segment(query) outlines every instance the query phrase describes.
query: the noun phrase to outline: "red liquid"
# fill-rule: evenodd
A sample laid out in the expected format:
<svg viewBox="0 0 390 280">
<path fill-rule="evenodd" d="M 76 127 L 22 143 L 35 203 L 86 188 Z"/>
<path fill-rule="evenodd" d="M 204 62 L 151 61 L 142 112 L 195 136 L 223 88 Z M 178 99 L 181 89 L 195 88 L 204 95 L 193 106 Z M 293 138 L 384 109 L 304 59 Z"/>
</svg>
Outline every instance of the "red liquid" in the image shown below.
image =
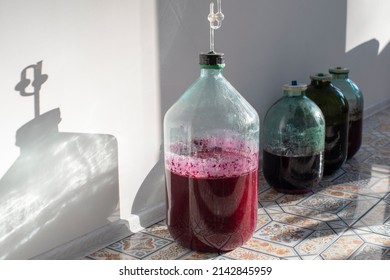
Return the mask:
<svg viewBox="0 0 390 280">
<path fill-rule="evenodd" d="M 279 192 L 295 194 L 306 193 L 313 190 L 314 187 L 319 183 L 322 178 L 323 172 L 323 163 L 324 157 L 323 153 L 307 156 L 295 157 L 291 157 L 275 155 L 264 150 L 263 153 L 263 168 L 264 176 L 269 185 L 273 187 Z"/>
<path fill-rule="evenodd" d="M 348 146 L 348 152 L 347 159 L 351 159 L 358 151 L 360 148 L 362 141 L 362 123 L 363 123 L 362 119 L 360 119 L 356 121 L 350 121 L 349 125 Z"/>
<path fill-rule="evenodd" d="M 167 220 L 168 228 L 172 236 L 179 244 L 197 251 L 212 252 L 223 252 L 230 251 L 242 245 L 252 237 L 257 221 L 257 197 L 258 169 L 239 176 L 211 178 L 198 178 L 179 175 L 168 170 L 166 172 L 167 194 Z"/>
</svg>

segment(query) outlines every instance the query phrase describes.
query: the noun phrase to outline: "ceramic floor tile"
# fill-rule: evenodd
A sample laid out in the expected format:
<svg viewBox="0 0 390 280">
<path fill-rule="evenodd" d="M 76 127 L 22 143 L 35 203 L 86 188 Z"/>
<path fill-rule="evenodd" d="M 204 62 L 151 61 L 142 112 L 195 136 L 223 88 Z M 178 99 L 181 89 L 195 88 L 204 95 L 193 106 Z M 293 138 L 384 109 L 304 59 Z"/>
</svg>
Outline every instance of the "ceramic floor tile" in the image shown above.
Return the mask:
<svg viewBox="0 0 390 280">
<path fill-rule="evenodd" d="M 265 240 L 285 245 L 290 246 L 294 246 L 303 240 L 307 236 L 309 235 L 314 231 L 303 228 L 281 223 L 276 222 L 272 222 L 267 225 L 259 230 L 260 231 L 255 232 L 254 237 Z"/>
<path fill-rule="evenodd" d="M 367 214 L 362 217 L 359 221 L 361 221 L 366 225 L 370 227 L 373 226 L 383 225 L 389 218 L 390 216 L 390 206 L 386 202 L 382 201 L 381 202 L 374 206 Z"/>
<path fill-rule="evenodd" d="M 288 194 L 284 195 L 276 200 L 277 203 L 282 206 L 296 205 L 304 199 L 312 195 L 313 194 L 311 191 L 310 193 L 304 194 L 292 195 L 294 194 Z"/>
<path fill-rule="evenodd" d="M 347 165 L 356 166 L 360 166 L 361 162 L 368 158 L 371 154 L 371 153 L 363 149 L 361 149 L 352 157 L 354 158 L 350 159 L 346 162 L 348 164 L 343 165 L 342 169 L 347 170 L 344 168 L 349 166 Z"/>
<path fill-rule="evenodd" d="M 373 232 L 384 235 L 389 236 L 390 236 L 390 223 L 385 223 L 387 224 L 372 226 L 369 227 L 372 231 Z"/>
<path fill-rule="evenodd" d="M 390 139 L 384 135 L 377 135 L 379 136 L 375 137 L 375 140 L 368 144 L 374 147 L 378 150 L 382 149 L 387 146 L 390 142 Z"/>
<path fill-rule="evenodd" d="M 358 222 L 354 223 L 352 228 L 355 230 L 364 231 L 365 233 L 369 232 L 373 232 L 372 231 L 365 223 L 361 221 L 356 221 Z"/>
<path fill-rule="evenodd" d="M 381 149 L 374 149 L 374 151 L 372 151 L 372 155 L 371 157 L 366 160 L 368 160 L 372 157 L 377 157 L 379 159 L 383 158 L 384 159 L 389 159 L 390 155 L 390 149 L 389 149 L 386 147 L 385 147 Z M 390 165 L 387 164 L 387 162 L 386 162 L 381 161 L 376 163 L 383 166 L 385 166 L 389 167 Z"/>
<path fill-rule="evenodd" d="M 383 260 L 390 260 L 390 249 L 386 251 L 382 257 Z"/>
<path fill-rule="evenodd" d="M 336 214 L 320 211 L 314 209 L 310 209 L 305 207 L 297 206 L 286 206 L 282 208 L 284 209 L 283 210 L 288 213 L 306 217 L 319 220 L 322 221 L 328 222 L 335 221 L 339 221 L 340 219 Z"/>
<path fill-rule="evenodd" d="M 371 187 L 372 191 L 376 192 L 377 193 L 386 193 L 390 192 L 390 178 L 385 178 L 381 179 Z"/>
<path fill-rule="evenodd" d="M 352 231 L 359 236 L 360 236 L 364 235 L 368 233 L 372 233 L 372 231 L 368 228 L 358 228 L 352 227 Z"/>
<path fill-rule="evenodd" d="M 312 230 L 321 230 L 330 229 L 330 228 L 327 223 L 322 221 L 300 216 L 287 213 L 283 213 L 281 214 L 270 214 L 272 219 L 274 221 L 283 223 L 300 227 L 306 228 Z"/>
<path fill-rule="evenodd" d="M 332 188 L 325 188 L 318 192 L 318 194 L 320 194 L 327 195 L 339 198 L 351 200 L 356 200 L 362 197 L 360 195 L 356 193 L 352 193 L 339 190 L 336 190 Z"/>
<path fill-rule="evenodd" d="M 369 244 L 365 244 L 360 250 L 351 257 L 351 259 L 356 260 L 381 260 L 385 258 L 386 248 L 381 247 Z"/>
<path fill-rule="evenodd" d="M 348 259 L 354 252 L 358 250 L 360 246 L 364 243 L 363 240 L 356 235 L 344 235 L 346 236 L 342 236 L 320 255 L 326 260 L 341 260 Z"/>
<path fill-rule="evenodd" d="M 385 202 L 390 203 L 390 194 L 388 195 L 384 198 L 384 200 Z"/>
<path fill-rule="evenodd" d="M 373 199 L 370 199 L 366 200 L 359 200 L 353 201 L 343 209 L 343 210 L 338 213 L 338 216 L 345 221 L 355 221 L 361 217 L 377 203 L 378 203 L 378 200 Z"/>
<path fill-rule="evenodd" d="M 314 260 L 319 257 L 317 256 L 319 255 L 310 255 L 306 256 L 302 256 L 300 257 L 304 260 Z"/>
<path fill-rule="evenodd" d="M 192 251 L 180 257 L 179 259 L 184 260 L 208 260 L 216 258 L 219 255 L 216 253 L 206 253 L 200 252 Z"/>
<path fill-rule="evenodd" d="M 104 248 L 104 249 L 98 251 L 88 256 L 91 258 L 97 260 L 137 260 L 137 258 L 131 256 L 124 253 L 119 252 L 108 248 Z"/>
<path fill-rule="evenodd" d="M 370 173 L 372 177 L 379 178 L 390 178 L 390 168 L 389 166 L 377 165 L 373 164 L 375 165 L 370 165 L 371 167 Z"/>
<path fill-rule="evenodd" d="M 274 201 L 268 202 L 270 201 L 265 201 L 267 202 L 259 202 L 264 211 L 268 214 L 271 213 L 279 213 L 283 212 L 283 209 Z"/>
<path fill-rule="evenodd" d="M 263 192 L 262 192 L 258 195 L 260 203 L 261 202 L 271 201 L 272 202 L 284 195 L 283 193 L 280 193 L 275 190 L 272 188 L 271 188 L 267 190 Z"/>
<path fill-rule="evenodd" d="M 358 199 L 362 196 L 375 197 L 379 198 L 383 197 L 383 194 L 377 193 L 374 191 L 369 187 L 363 187 L 354 185 L 339 183 L 341 184 L 332 183 L 332 184 L 327 186 L 326 189 L 329 192 L 335 192 L 350 193 L 355 196 L 352 196 L 353 199 Z M 372 186 L 374 185 L 373 183 Z"/>
<path fill-rule="evenodd" d="M 238 248 L 228 253 L 224 254 L 224 256 L 234 259 L 241 260 L 275 260 L 279 259 L 279 258 L 261 253 L 251 250 L 243 248 Z"/>
<path fill-rule="evenodd" d="M 108 247 L 117 251 L 122 252 L 134 257 L 138 258 L 142 258 L 149 254 L 154 252 L 171 243 L 170 241 L 152 236 L 142 233 L 138 233 L 131 236 L 113 244 Z"/>
<path fill-rule="evenodd" d="M 326 223 L 333 229 L 344 229 L 348 227 L 348 226 L 345 222 L 340 219 L 341 220 L 335 221 L 330 221 Z"/>
<path fill-rule="evenodd" d="M 369 153 L 370 155 L 370 156 L 376 152 L 376 149 L 373 147 L 367 144 L 366 145 L 363 141 L 361 148 L 361 150 L 363 150 Z"/>
<path fill-rule="evenodd" d="M 271 219 L 267 214 L 265 215 L 258 215 L 256 230 L 260 229 L 262 227 L 267 224 L 271 221 Z"/>
<path fill-rule="evenodd" d="M 223 256 L 219 256 L 215 258 L 213 259 L 215 260 L 233 260 L 233 259 Z"/>
<path fill-rule="evenodd" d="M 343 235 L 349 230 L 349 226 L 345 228 L 337 228 L 333 229 L 338 236 L 342 236 Z"/>
<path fill-rule="evenodd" d="M 176 243 L 173 243 L 160 249 L 154 253 L 151 254 L 144 258 L 142 259 L 147 260 L 170 260 L 177 259 L 186 254 L 190 252 L 191 250 L 184 247 Z"/>
<path fill-rule="evenodd" d="M 330 230 L 320 230 L 314 232 L 298 245 L 295 248 L 299 254 L 299 255 L 303 256 L 304 255 L 313 255 L 318 254 L 330 245 L 338 236 L 334 231 Z"/>
<path fill-rule="evenodd" d="M 388 248 L 390 248 L 390 237 L 379 234 L 373 233 L 369 233 L 367 234 L 361 235 L 361 237 L 364 241 L 377 245 Z"/>
<path fill-rule="evenodd" d="M 381 166 L 388 167 L 390 166 L 390 157 L 386 156 L 378 155 L 372 155 L 372 156 L 365 160 L 364 162 L 373 165 L 373 164 Z"/>
<path fill-rule="evenodd" d="M 296 256 L 298 257 L 291 257 L 283 258 L 283 260 L 300 260 L 303 258 Z"/>
<path fill-rule="evenodd" d="M 277 213 L 282 213 L 283 211 L 281 207 L 279 206 L 273 206 L 271 207 L 266 207 L 265 210 L 268 214 Z"/>
<path fill-rule="evenodd" d="M 247 243 L 243 245 L 243 248 L 251 249 L 260 253 L 262 253 L 280 258 L 292 257 L 297 256 L 293 248 L 286 246 L 254 238 L 251 238 Z"/>
<path fill-rule="evenodd" d="M 343 199 L 331 196 L 319 194 L 315 194 L 304 201 L 298 204 L 301 206 L 305 206 L 305 207 L 314 209 L 320 211 L 328 212 L 332 213 L 336 213 L 343 209 L 345 207 L 350 203 L 351 203 L 351 200 Z"/>
<path fill-rule="evenodd" d="M 358 160 L 354 158 L 352 159 L 351 159 L 349 163 L 345 164 L 342 168 L 344 169 L 346 173 L 359 173 L 369 177 L 373 176 L 372 173 L 372 165 L 367 163 L 362 162 L 362 160 Z M 369 156 L 372 154 L 368 154 L 368 151 L 367 154 Z M 363 158 L 366 159 L 367 157 Z M 352 161 L 355 160 L 357 161 Z"/>
<path fill-rule="evenodd" d="M 147 233 L 154 236 L 166 239 L 173 241 L 174 240 L 169 232 L 167 227 L 166 225 L 156 224 L 152 226 L 143 230 L 142 232 Z"/>
<path fill-rule="evenodd" d="M 373 183 L 374 183 L 378 180 L 377 179 L 365 174 L 359 173 L 347 173 L 334 180 L 334 183 L 339 184 L 343 184 L 357 186 L 363 188 L 367 188 L 371 187 Z"/>
<path fill-rule="evenodd" d="M 376 142 L 377 136 L 371 133 L 366 133 L 362 135 L 362 142 L 366 145 L 370 145 L 371 147 L 370 143 L 374 142 L 375 140 Z"/>
</svg>

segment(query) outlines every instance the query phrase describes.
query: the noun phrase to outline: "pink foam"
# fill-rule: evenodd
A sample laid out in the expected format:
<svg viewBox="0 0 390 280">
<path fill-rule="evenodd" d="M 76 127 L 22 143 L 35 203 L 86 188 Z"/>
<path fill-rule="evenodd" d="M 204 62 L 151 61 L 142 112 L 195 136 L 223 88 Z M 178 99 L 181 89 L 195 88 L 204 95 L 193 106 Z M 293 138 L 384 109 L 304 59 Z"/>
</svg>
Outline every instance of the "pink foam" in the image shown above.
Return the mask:
<svg viewBox="0 0 390 280">
<path fill-rule="evenodd" d="M 233 177 L 242 175 L 258 169 L 258 151 L 256 143 L 249 143 L 241 140 L 223 139 L 194 140 L 190 146 L 182 143 L 171 144 L 170 151 L 165 153 L 166 168 L 170 171 L 179 175 L 200 178 L 210 178 Z"/>
</svg>

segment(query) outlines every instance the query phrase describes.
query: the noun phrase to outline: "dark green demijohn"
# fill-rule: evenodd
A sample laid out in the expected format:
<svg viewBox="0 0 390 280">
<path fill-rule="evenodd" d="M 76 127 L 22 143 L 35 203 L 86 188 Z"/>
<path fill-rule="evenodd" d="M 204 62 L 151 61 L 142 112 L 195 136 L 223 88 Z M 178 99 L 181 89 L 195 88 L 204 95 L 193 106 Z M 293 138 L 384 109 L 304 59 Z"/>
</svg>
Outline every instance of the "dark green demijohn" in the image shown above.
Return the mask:
<svg viewBox="0 0 390 280">
<path fill-rule="evenodd" d="M 347 159 L 351 158 L 357 153 L 360 148 L 362 141 L 363 113 L 364 102 L 362 93 L 358 86 L 351 80 L 349 78 L 349 69 L 344 67 L 336 67 L 328 70 L 332 77 L 332 84 L 339 89 L 348 101 L 349 109 L 349 122 L 348 145 L 348 152 Z"/>
<path fill-rule="evenodd" d="M 306 85 L 293 82 L 283 87 L 283 96 L 270 107 L 265 116 L 263 129 L 264 133 L 263 166 L 263 171 L 266 181 L 275 189 L 280 192 L 297 194 L 311 191 L 319 182 L 323 177 L 324 155 L 325 129 L 325 121 L 322 113 L 319 107 L 305 95 Z"/>
<path fill-rule="evenodd" d="M 338 89 L 331 84 L 331 77 L 329 74 L 319 73 L 310 76 L 311 82 L 307 88 L 306 95 L 320 107 L 325 119 L 325 150 L 324 175 L 331 175 L 339 169 L 345 161 L 347 157 L 348 147 L 348 139 L 349 109 L 348 101 Z"/>
</svg>

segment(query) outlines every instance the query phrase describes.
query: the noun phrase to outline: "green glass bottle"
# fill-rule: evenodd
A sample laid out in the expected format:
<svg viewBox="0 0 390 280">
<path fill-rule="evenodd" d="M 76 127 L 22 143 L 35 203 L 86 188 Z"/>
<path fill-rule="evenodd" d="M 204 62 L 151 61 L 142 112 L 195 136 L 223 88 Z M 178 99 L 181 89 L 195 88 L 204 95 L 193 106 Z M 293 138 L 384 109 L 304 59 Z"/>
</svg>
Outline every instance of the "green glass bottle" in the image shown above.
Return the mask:
<svg viewBox="0 0 390 280">
<path fill-rule="evenodd" d="M 339 89 L 348 101 L 349 107 L 349 122 L 348 145 L 348 152 L 347 159 L 351 158 L 357 153 L 360 148 L 362 141 L 363 113 L 364 101 L 362 92 L 359 88 L 354 82 L 349 79 L 349 69 L 342 67 L 336 67 L 328 70 L 332 76 L 332 84 Z"/>
<path fill-rule="evenodd" d="M 311 191 L 319 182 L 322 179 L 324 163 L 325 121 L 320 108 L 305 95 L 306 85 L 293 82 L 283 87 L 283 97 L 273 104 L 267 112 L 264 121 L 263 129 L 264 133 L 263 168 L 264 177 L 270 185 L 280 192 L 297 194 Z"/>
<path fill-rule="evenodd" d="M 347 158 L 348 146 L 348 120 L 349 108 L 347 99 L 344 96 L 338 89 L 331 84 L 331 77 L 329 74 L 320 73 L 310 76 L 311 82 L 307 89 L 306 94 L 309 98 L 315 102 L 321 110 L 325 119 L 325 150 L 324 175 L 331 175 L 340 168 Z"/>
<path fill-rule="evenodd" d="M 165 114 L 164 123 L 164 148 L 167 202 L 167 225 L 172 236 L 181 245 L 198 251 L 215 252 L 231 251 L 250 239 L 256 227 L 258 203 L 257 197 L 259 154 L 259 118 L 257 112 L 223 76 L 224 58 L 222 53 L 200 54 L 201 75 Z"/>
</svg>

